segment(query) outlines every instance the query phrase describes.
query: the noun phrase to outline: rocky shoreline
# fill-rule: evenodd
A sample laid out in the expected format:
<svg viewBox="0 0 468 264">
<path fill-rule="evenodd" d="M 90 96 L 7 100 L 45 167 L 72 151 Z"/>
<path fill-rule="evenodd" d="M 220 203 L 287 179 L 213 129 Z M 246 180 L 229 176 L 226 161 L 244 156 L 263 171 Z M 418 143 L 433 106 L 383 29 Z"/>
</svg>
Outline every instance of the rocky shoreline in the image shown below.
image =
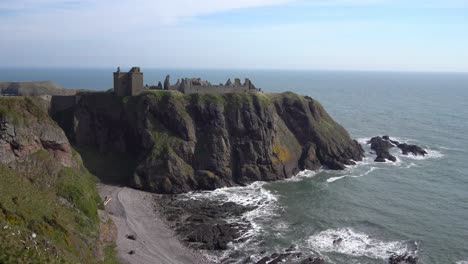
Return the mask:
<svg viewBox="0 0 468 264">
<path fill-rule="evenodd" d="M 245 256 L 241 252 L 234 250 L 228 250 L 233 248 L 237 245 L 246 242 L 250 237 L 246 235 L 253 226 L 244 218 L 245 213 L 255 210 L 257 206 L 247 206 L 232 202 L 225 202 L 212 199 L 194 199 L 186 195 L 155 195 L 156 211 L 164 218 L 166 222 L 175 232 L 180 241 L 186 246 L 195 250 L 200 250 L 208 255 L 216 256 L 216 263 L 221 263 L 225 264 L 232 263 L 250 263 L 255 264 L 278 263 L 319 264 L 325 264 L 324 258 L 299 251 L 293 245 L 278 252 L 258 252 L 253 256 Z"/>
</svg>

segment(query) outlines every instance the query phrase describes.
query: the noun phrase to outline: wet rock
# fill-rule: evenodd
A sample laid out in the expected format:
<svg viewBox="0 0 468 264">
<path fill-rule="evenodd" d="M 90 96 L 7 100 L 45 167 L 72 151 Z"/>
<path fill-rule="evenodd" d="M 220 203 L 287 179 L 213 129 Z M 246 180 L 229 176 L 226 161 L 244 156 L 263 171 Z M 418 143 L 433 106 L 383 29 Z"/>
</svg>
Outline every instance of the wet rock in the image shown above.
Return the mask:
<svg viewBox="0 0 468 264">
<path fill-rule="evenodd" d="M 411 153 L 416 156 L 424 156 L 428 154 L 424 149 L 416 145 L 409 145 L 405 143 L 401 143 L 403 144 L 398 144 L 397 147 L 401 149 L 403 155 L 407 155 L 410 153 Z"/>
<path fill-rule="evenodd" d="M 399 255 L 395 254 L 390 257 L 388 263 L 391 264 L 398 264 L 402 263 L 407 264 L 414 264 L 418 263 L 418 257 L 416 256 L 411 255 L 407 254 Z"/>
<path fill-rule="evenodd" d="M 285 253 L 274 253 L 268 256 L 263 257 L 263 258 L 256 262 L 253 263 L 257 264 L 268 264 L 289 263 L 312 264 L 324 264 L 325 262 L 322 258 L 318 257 L 310 256 L 306 258 L 303 257 L 303 253 L 301 252 L 289 252 Z M 248 263 L 252 263 L 253 262 L 246 262 Z"/>
<path fill-rule="evenodd" d="M 416 156 L 424 156 L 428 153 L 422 148 L 416 145 L 411 145 L 393 140 L 387 135 L 381 137 L 379 136 L 371 138 L 367 143 L 371 145 L 371 149 L 374 150 L 377 155 L 376 162 L 384 162 L 388 160 L 395 162 L 397 158 L 389 153 L 389 150 L 394 147 L 398 147 L 402 152 L 403 155 L 407 155 L 411 153 Z"/>
<path fill-rule="evenodd" d="M 242 234 L 251 227 L 249 223 L 245 222 L 237 221 L 230 223 L 225 220 L 229 218 L 240 218 L 246 212 L 255 208 L 251 207 L 245 207 L 232 202 L 223 203 L 218 201 L 206 200 L 197 200 L 178 198 L 177 196 L 170 197 L 162 197 L 156 200 L 161 213 L 175 230 L 180 239 L 190 247 L 195 249 L 216 250 L 224 250 L 228 248 L 228 243 L 238 241 Z"/>
<path fill-rule="evenodd" d="M 341 244 L 341 243 L 343 240 L 343 238 L 339 238 L 333 241 L 333 245 L 336 246 L 340 244 Z"/>
<path fill-rule="evenodd" d="M 374 150 L 377 156 L 375 160 L 373 161 L 378 162 L 384 162 L 388 160 L 395 162 L 396 161 L 396 157 L 390 154 L 389 150 L 395 146 L 389 141 L 384 139 L 383 137 L 378 136 L 371 138 L 368 142 L 368 144 L 371 144 L 371 149 Z M 385 137 L 389 138 L 387 137 L 389 136 L 384 136 Z"/>
</svg>

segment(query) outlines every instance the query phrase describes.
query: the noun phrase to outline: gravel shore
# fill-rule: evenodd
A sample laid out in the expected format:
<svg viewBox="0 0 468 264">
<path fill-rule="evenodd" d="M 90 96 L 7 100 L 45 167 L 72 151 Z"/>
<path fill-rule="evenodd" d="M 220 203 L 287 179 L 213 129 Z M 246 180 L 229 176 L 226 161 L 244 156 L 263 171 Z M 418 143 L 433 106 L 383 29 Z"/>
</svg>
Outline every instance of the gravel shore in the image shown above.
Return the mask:
<svg viewBox="0 0 468 264">
<path fill-rule="evenodd" d="M 98 187 L 99 192 L 103 200 L 107 197 L 111 199 L 105 206 L 106 211 L 109 213 L 117 228 L 118 232 L 117 241 L 116 241 L 118 257 L 124 263 L 139 264 L 152 263 L 170 264 L 174 263 L 181 264 L 187 263 L 194 264 L 204 264 L 210 262 L 200 254 L 182 245 L 177 238 L 174 233 L 161 218 L 154 208 L 154 194 L 140 191 L 125 187 L 112 186 L 100 184 Z"/>
</svg>

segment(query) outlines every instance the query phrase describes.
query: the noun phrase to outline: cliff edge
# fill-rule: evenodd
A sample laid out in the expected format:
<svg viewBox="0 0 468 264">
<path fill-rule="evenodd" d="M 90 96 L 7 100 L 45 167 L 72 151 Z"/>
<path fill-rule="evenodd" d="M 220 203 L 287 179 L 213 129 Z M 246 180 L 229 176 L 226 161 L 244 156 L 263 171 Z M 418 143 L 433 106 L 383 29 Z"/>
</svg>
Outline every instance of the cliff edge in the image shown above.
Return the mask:
<svg viewBox="0 0 468 264">
<path fill-rule="evenodd" d="M 185 95 L 175 91 L 151 91 L 135 97 L 119 97 L 104 93 L 81 94 L 75 97 L 74 102 L 70 107 L 60 107 L 60 111 L 52 111 L 52 115 L 65 131 L 69 139 L 78 147 L 86 163 L 88 157 L 107 157 L 108 164 L 95 165 L 96 174 L 103 173 L 109 179 L 120 177 L 123 181 L 141 189 L 159 193 L 179 193 L 194 190 L 209 190 L 226 186 L 244 185 L 254 181 L 270 181 L 288 178 L 305 169 L 314 170 L 323 166 L 330 169 L 342 169 L 362 159 L 363 151 L 360 145 L 350 137 L 346 130 L 330 117 L 318 101 L 289 92 L 278 94 L 254 93 L 212 94 L 195 94 Z M 52 104 L 60 105 L 59 98 L 53 98 Z M 94 159 L 89 158 L 87 162 L 92 163 Z"/>
</svg>

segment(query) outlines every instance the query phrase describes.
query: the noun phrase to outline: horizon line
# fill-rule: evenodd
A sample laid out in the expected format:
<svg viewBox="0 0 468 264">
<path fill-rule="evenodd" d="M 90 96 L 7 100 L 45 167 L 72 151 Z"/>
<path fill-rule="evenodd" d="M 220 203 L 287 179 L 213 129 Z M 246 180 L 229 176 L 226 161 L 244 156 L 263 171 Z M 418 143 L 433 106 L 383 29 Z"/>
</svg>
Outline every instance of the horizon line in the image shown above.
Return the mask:
<svg viewBox="0 0 468 264">
<path fill-rule="evenodd" d="M 192 70 L 201 71 L 205 70 L 212 71 L 273 71 L 296 72 L 345 72 L 368 73 L 422 73 L 459 74 L 468 74 L 468 71 L 444 70 L 406 70 L 384 69 L 335 69 L 317 68 L 303 69 L 299 68 L 297 69 L 275 68 L 240 68 L 232 67 L 234 68 L 222 67 L 217 68 L 177 67 L 169 67 L 165 68 L 157 66 L 138 66 L 134 65 L 134 66 L 93 66 L 95 67 L 78 66 L 28 66 L 6 67 L 0 66 L 0 70 L 18 70 L 39 69 L 62 70 L 71 70 L 76 69 L 83 70 L 90 69 L 88 70 L 99 69 L 113 69 L 118 67 L 123 68 L 128 68 L 130 69 L 135 66 L 139 67 L 144 71 L 144 69 L 159 70 L 165 70 L 169 71 L 174 70 Z"/>
</svg>

